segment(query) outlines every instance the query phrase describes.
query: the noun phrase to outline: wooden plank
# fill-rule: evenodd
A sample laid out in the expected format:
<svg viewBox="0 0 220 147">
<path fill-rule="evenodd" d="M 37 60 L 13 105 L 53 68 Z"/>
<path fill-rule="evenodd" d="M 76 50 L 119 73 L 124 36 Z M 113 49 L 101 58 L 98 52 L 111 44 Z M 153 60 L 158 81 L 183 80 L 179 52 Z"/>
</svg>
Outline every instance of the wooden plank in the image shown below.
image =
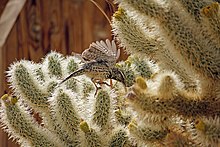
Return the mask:
<svg viewBox="0 0 220 147">
<path fill-rule="evenodd" d="M 65 48 L 61 48 L 61 40 L 63 33 L 62 28 L 63 22 L 61 13 L 62 14 L 60 10 L 62 5 L 62 1 L 58 0 L 54 0 L 50 2 L 51 8 L 49 13 L 50 13 L 49 17 L 50 15 L 49 24 L 50 22 L 49 30 L 48 35 L 49 33 L 49 40 L 50 44 L 49 49 L 59 51 L 57 52 L 61 52 L 65 54 L 66 54 L 66 50 Z"/>
<path fill-rule="evenodd" d="M 94 4 L 89 1 L 84 1 L 83 6 L 82 13 L 83 11 L 82 17 L 83 15 L 83 27 L 82 32 L 83 30 L 83 38 L 82 36 L 83 43 L 82 41 L 83 45 L 83 50 L 89 47 L 89 44 L 94 41 L 93 39 L 94 23 L 94 19 L 93 14 L 95 10 L 94 9 Z M 100 16 L 95 16 L 98 17 Z"/>
<path fill-rule="evenodd" d="M 6 5 L 2 14 L 0 17 L 0 29 L 1 33 L 0 40 L 0 46 L 2 46 L 5 42 L 6 39 L 10 31 L 16 20 L 18 15 L 23 7 L 24 4 L 26 0 L 15 1 L 13 0 L 9 0 Z"/>
<path fill-rule="evenodd" d="M 4 131 L 3 133 L 3 130 L 0 130 L 0 141 L 1 139 L 0 143 L 0 147 L 8 147 L 8 142 L 7 139 L 8 141 L 7 135 Z"/>
<path fill-rule="evenodd" d="M 51 15 L 50 13 L 50 9 L 53 9 L 53 6 L 50 4 L 54 3 L 50 0 L 45 0 L 47 1 L 39 1 L 41 2 L 37 4 L 36 9 L 37 7 L 36 12 L 38 14 L 42 14 L 40 15 L 36 15 L 36 18 L 35 19 L 39 21 L 39 27 L 41 27 L 41 32 L 39 32 L 39 36 L 40 35 L 42 40 L 39 41 L 41 41 L 42 49 L 46 52 L 48 52 L 50 49 L 50 40 L 49 36 L 50 20 Z"/>
<path fill-rule="evenodd" d="M 45 55 L 46 51 L 44 52 L 42 39 L 43 35 L 42 26 L 41 16 L 43 15 L 41 9 L 42 11 L 42 6 L 41 8 L 42 2 L 39 0 L 29 0 L 31 1 L 26 1 L 28 2 L 26 12 L 28 15 L 26 20 L 28 25 L 28 32 L 29 34 L 28 39 L 28 43 L 29 59 L 30 59 L 37 62 Z"/>
<path fill-rule="evenodd" d="M 65 32 L 69 34 L 64 34 L 67 35 L 69 41 L 68 48 L 67 48 L 70 52 L 70 50 L 74 52 L 81 53 L 83 49 L 82 32 L 83 27 L 82 26 L 82 18 L 83 20 L 82 13 L 83 9 L 82 8 L 83 4 L 79 2 L 77 3 L 72 2 L 74 1 L 69 1 L 68 18 L 67 23 L 67 27 L 65 31 Z"/>
<path fill-rule="evenodd" d="M 5 64 L 4 66 L 5 62 L 5 52 L 4 47 L 0 47 L 0 95 L 1 97 L 4 93 L 4 84 L 5 86 L 4 81 L 4 75 L 5 77 L 4 72 Z"/>
<path fill-rule="evenodd" d="M 69 29 L 67 24 L 69 23 L 69 18 L 68 20 L 69 12 L 69 1 L 65 0 L 66 1 L 62 1 L 60 9 L 61 13 L 61 18 L 62 16 L 61 21 L 62 21 L 61 24 L 62 22 L 61 31 L 61 48 L 65 49 L 67 51 L 64 53 L 69 53 L 70 55 L 69 40 Z"/>
<path fill-rule="evenodd" d="M 9 0 L 1 0 L 0 3 L 0 17 L 2 13 L 3 12 L 6 5 Z"/>
<path fill-rule="evenodd" d="M 17 29 L 17 25 L 14 25 L 12 28 L 10 33 L 6 41 L 5 46 L 5 50 L 4 57 L 5 55 L 4 63 L 5 61 L 3 69 L 4 71 L 4 76 L 3 74 L 4 80 L 3 78 L 4 86 L 4 90 L 8 92 L 9 90 L 8 84 L 7 81 L 6 72 L 8 69 L 8 68 L 10 65 L 11 64 L 17 60 L 19 60 L 18 55 L 18 43 L 17 32 L 18 34 Z"/>
<path fill-rule="evenodd" d="M 20 147 L 15 141 L 12 141 L 12 139 L 8 140 L 8 143 L 6 147 Z M 7 138 L 8 139 L 8 138 Z"/>
<path fill-rule="evenodd" d="M 100 39 L 104 40 L 108 38 L 109 39 L 111 39 L 111 27 L 107 19 L 97 7 L 95 7 L 95 10 L 92 17 L 94 18 L 94 24 L 96 24 L 94 28 L 93 37 L 96 40 L 100 40 Z M 104 1 L 97 1 L 99 5 L 108 16 L 110 19 L 109 12 L 110 10 L 107 3 Z"/>
<path fill-rule="evenodd" d="M 18 29 L 17 28 L 18 34 L 17 32 L 18 38 L 18 58 L 20 59 L 24 58 L 22 59 L 28 59 L 29 55 L 28 48 L 28 36 L 29 38 L 27 31 L 28 33 L 28 26 L 27 28 L 28 22 L 26 21 L 27 19 L 27 13 L 26 11 L 27 3 L 26 3 L 19 16 L 16 24 Z"/>
<path fill-rule="evenodd" d="M 1 97 L 4 93 L 4 89 L 5 91 L 4 87 L 5 83 L 4 82 L 5 80 L 4 75 L 5 77 L 4 73 L 4 69 L 3 71 L 4 67 L 5 59 L 4 54 L 5 56 L 4 51 L 5 51 L 3 46 L 2 48 L 1 46 L 0 51 L 0 70 L 1 68 L 0 73 L 0 95 Z M 4 131 L 0 129 L 0 141 L 1 139 L 0 143 L 0 147 L 6 147 L 7 145 L 7 137 L 6 133 L 2 132 Z"/>
</svg>

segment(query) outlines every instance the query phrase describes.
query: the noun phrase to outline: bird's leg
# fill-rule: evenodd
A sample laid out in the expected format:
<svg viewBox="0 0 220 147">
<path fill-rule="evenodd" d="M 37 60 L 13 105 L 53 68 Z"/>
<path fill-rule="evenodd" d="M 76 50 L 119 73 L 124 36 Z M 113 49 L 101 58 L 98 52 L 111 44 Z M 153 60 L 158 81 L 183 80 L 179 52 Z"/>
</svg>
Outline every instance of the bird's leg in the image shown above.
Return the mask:
<svg viewBox="0 0 220 147">
<path fill-rule="evenodd" d="M 96 90 L 94 96 L 96 95 L 99 89 L 101 89 L 101 87 L 99 87 L 95 84 L 97 83 L 96 80 L 97 79 L 92 78 L 91 80 L 92 82 L 95 86 Z"/>
<path fill-rule="evenodd" d="M 111 87 L 111 85 L 106 82 L 105 82 L 101 80 L 97 81 L 99 82 L 95 82 L 101 85 L 102 84 L 104 84 Z"/>
<path fill-rule="evenodd" d="M 96 95 L 99 89 L 101 89 L 101 87 L 98 87 L 97 84 L 100 84 L 98 85 L 104 84 L 112 88 L 113 88 L 112 79 L 110 79 L 110 84 L 107 83 L 102 80 L 95 81 L 98 80 L 93 78 L 91 80 L 95 86 L 96 90 L 94 95 Z"/>
<path fill-rule="evenodd" d="M 110 80 L 110 84 L 111 90 L 113 87 L 113 83 L 111 78 Z"/>
</svg>

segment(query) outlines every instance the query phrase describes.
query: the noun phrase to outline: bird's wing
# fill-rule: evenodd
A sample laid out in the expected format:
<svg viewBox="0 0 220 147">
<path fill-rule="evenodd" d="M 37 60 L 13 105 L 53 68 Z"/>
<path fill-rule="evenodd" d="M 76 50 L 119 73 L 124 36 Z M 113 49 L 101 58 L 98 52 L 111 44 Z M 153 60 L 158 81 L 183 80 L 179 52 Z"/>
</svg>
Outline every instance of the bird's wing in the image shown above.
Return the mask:
<svg viewBox="0 0 220 147">
<path fill-rule="evenodd" d="M 101 60 L 105 61 L 110 64 L 115 64 L 120 55 L 120 49 L 117 49 L 116 45 L 113 39 L 111 42 L 107 39 L 104 43 L 104 41 L 97 41 L 90 44 L 89 48 L 84 51 L 83 50 L 82 57 L 85 61 L 103 61 Z"/>
</svg>

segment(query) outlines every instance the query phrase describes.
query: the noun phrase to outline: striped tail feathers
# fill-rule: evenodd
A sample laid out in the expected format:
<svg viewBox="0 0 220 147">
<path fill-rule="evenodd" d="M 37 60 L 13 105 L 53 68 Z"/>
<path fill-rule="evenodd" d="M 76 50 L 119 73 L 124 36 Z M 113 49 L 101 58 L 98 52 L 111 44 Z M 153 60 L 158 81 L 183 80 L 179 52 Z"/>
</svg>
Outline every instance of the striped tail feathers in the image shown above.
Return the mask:
<svg viewBox="0 0 220 147">
<path fill-rule="evenodd" d="M 79 69 L 72 73 L 68 76 L 62 81 L 61 81 L 59 85 L 63 84 L 65 82 L 71 78 L 74 77 L 82 75 L 85 73 L 85 69 L 84 68 L 80 68 L 82 69 Z"/>
</svg>

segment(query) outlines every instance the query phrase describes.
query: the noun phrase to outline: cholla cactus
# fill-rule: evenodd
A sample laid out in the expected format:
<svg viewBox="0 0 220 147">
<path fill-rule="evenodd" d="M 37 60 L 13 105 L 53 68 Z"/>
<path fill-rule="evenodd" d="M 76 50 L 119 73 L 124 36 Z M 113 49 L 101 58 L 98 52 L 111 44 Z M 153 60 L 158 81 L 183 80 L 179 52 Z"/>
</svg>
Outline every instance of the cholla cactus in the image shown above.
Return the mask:
<svg viewBox="0 0 220 147">
<path fill-rule="evenodd" d="M 178 0 L 174 1 L 168 0 L 115 0 L 119 5 L 118 11 L 114 14 L 113 21 L 113 31 L 117 38 L 128 53 L 142 57 L 146 57 L 151 59 L 157 64 L 159 69 L 157 74 L 146 80 L 139 78 L 127 94 L 128 105 L 136 112 L 135 123 L 130 123 L 128 128 L 131 136 L 136 140 L 138 145 L 148 144 L 150 142 L 162 144 L 164 146 L 220 146 L 220 127 L 219 123 L 220 111 L 220 36 L 220 22 L 220 11 L 219 3 L 211 0 Z"/>
<path fill-rule="evenodd" d="M 126 127 L 131 120 L 131 115 L 126 109 L 124 105 L 124 97 L 126 90 L 121 82 L 113 81 L 114 88 L 112 89 L 104 84 L 95 96 L 96 89 L 89 78 L 83 75 L 78 78 L 72 78 L 60 85 L 61 81 L 71 73 L 77 70 L 81 66 L 81 62 L 76 56 L 63 57 L 60 53 L 52 52 L 45 57 L 41 63 L 35 63 L 25 60 L 19 61 L 11 65 L 8 72 L 8 77 L 12 88 L 13 94 L 10 95 L 6 94 L 2 96 L 0 113 L 1 117 L 1 121 L 4 129 L 10 134 L 12 138 L 16 139 L 21 146 L 80 146 L 85 147 L 89 146 L 93 147 L 114 146 L 131 146 L 132 142 L 129 139 Z M 131 59 L 138 62 L 134 64 L 129 63 L 133 70 L 126 72 L 127 81 L 130 85 L 134 84 L 134 78 L 141 75 L 140 69 L 148 68 L 150 74 L 151 72 L 148 66 L 151 64 L 145 64 L 148 60 L 131 57 Z M 33 116 L 33 112 L 38 113 L 42 119 L 42 122 L 37 122 Z M 125 71 L 127 70 L 121 65 L 127 65 L 128 63 L 121 62 L 116 65 Z M 136 70 L 135 66 L 139 66 L 138 70 Z M 138 65 L 139 62 L 143 64 Z"/>
<path fill-rule="evenodd" d="M 126 61 L 117 63 L 117 68 L 123 71 L 127 91 L 120 82 L 114 81 L 112 89 L 104 84 L 95 96 L 95 87 L 87 77 L 83 75 L 77 78 L 72 78 L 61 85 L 58 84 L 71 73 L 77 70 L 81 65 L 80 61 L 74 56 L 66 57 L 54 52 L 47 55 L 40 64 L 24 60 L 17 62 L 10 66 L 8 74 L 10 83 L 14 94 L 2 96 L 0 114 L 3 127 L 7 132 L 23 146 L 55 146 L 110 147 L 135 146 L 141 147 L 150 146 L 205 146 L 218 147 L 220 143 L 220 52 L 219 19 L 220 15 L 219 4 L 210 0 L 178 0 L 174 1 L 168 0 L 117 0 L 120 9 L 114 13 L 112 25 L 113 32 L 120 43 L 131 55 Z M 43 122 L 37 122 L 32 116 L 33 110 L 41 116 Z"/>
</svg>

